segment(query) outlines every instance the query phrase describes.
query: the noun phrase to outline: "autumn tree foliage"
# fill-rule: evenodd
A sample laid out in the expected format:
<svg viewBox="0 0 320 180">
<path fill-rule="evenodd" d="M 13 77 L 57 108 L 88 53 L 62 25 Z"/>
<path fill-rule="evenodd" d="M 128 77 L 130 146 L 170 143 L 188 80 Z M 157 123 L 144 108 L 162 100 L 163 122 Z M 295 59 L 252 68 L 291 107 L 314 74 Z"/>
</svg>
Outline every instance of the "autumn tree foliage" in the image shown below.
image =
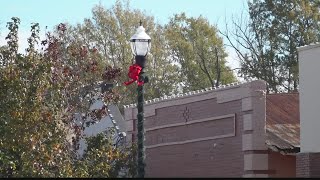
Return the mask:
<svg viewBox="0 0 320 180">
<path fill-rule="evenodd" d="M 18 38 L 19 18 L 13 18 L 7 25 L 9 32 L 6 38 L 8 45 L 0 47 L 0 177 L 103 177 L 134 176 L 133 163 L 134 152 L 130 146 L 115 147 L 111 138 L 113 134 L 112 130 L 104 132 L 95 137 L 87 138 L 88 147 L 82 157 L 77 156 L 77 145 L 87 124 L 96 122 L 108 114 L 107 106 L 118 101 L 119 97 L 116 87 L 103 92 L 99 88 L 101 83 L 117 83 L 117 78 L 121 73 L 121 69 L 114 67 L 107 66 L 102 59 L 98 50 L 87 46 L 76 41 L 64 41 L 68 30 L 66 24 L 59 24 L 55 33 L 46 33 L 46 39 L 41 41 L 39 37 L 39 24 L 31 24 L 31 34 L 28 40 L 29 46 L 24 54 L 18 53 Z M 90 106 L 94 103 L 96 99 L 103 101 L 104 105 L 100 109 L 90 110 Z M 74 113 L 81 113 L 81 123 L 75 122 Z"/>
<path fill-rule="evenodd" d="M 154 17 L 139 10 L 130 8 L 129 1 L 119 0 L 110 8 L 106 8 L 101 5 L 94 6 L 91 17 L 76 25 L 59 24 L 53 32 L 48 32 L 42 41 L 39 37 L 39 24 L 32 24 L 27 48 L 24 54 L 18 53 L 18 38 L 19 18 L 13 18 L 7 25 L 9 32 L 6 38 L 7 45 L 0 47 L 0 177 L 135 177 L 135 146 L 113 146 L 112 136 L 116 135 L 112 129 L 94 137 L 86 138 L 88 146 L 83 156 L 77 154 L 80 139 L 84 139 L 83 132 L 86 127 L 99 121 L 108 114 L 108 104 L 130 104 L 136 102 L 136 86 L 123 86 L 123 82 L 128 81 L 127 69 L 135 60 L 130 48 L 129 39 L 134 34 L 140 20 L 152 39 L 152 48 L 147 58 L 146 71 L 150 80 L 145 86 L 145 99 L 151 99 L 166 95 L 175 94 L 208 87 L 216 87 L 236 80 L 231 70 L 226 64 L 226 54 L 221 37 L 217 34 L 218 28 L 212 25 L 203 17 L 194 18 L 179 14 L 172 17 L 167 25 L 156 23 Z M 103 101 L 103 107 L 94 110 L 89 107 L 97 101 Z M 80 118 L 75 118 L 75 114 L 80 114 Z"/>
</svg>

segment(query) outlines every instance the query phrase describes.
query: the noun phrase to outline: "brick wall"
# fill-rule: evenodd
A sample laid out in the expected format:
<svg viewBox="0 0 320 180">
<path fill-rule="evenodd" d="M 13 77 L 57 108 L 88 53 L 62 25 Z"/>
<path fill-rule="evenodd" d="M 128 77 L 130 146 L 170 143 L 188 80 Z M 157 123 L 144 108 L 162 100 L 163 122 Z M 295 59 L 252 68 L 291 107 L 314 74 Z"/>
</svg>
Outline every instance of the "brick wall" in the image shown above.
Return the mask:
<svg viewBox="0 0 320 180">
<path fill-rule="evenodd" d="M 241 100 L 221 104 L 217 104 L 216 98 L 212 99 L 158 109 L 155 116 L 148 117 L 146 121 L 146 143 L 147 147 L 146 152 L 146 175 L 152 177 L 203 177 L 222 176 L 237 177 L 242 176 L 243 166 L 243 156 L 241 140 L 241 136 L 235 134 L 240 134 L 242 129 L 237 127 L 242 127 L 241 112 Z M 181 123 L 176 126 L 166 127 L 163 125 L 172 125 L 174 123 Z M 184 117 L 185 110 L 189 108 L 189 115 Z M 162 126 L 165 128 L 153 129 L 149 129 Z M 203 122 L 193 122 L 199 120 L 208 120 Z"/>
<path fill-rule="evenodd" d="M 270 177 L 277 177 L 281 178 L 290 177 L 296 177 L 296 156 L 294 155 L 285 155 L 281 154 L 278 152 L 269 151 L 269 165 Z"/>
<path fill-rule="evenodd" d="M 320 177 L 320 153 L 299 153 L 298 155 L 297 153 L 296 166 L 296 171 L 297 177 Z"/>
<path fill-rule="evenodd" d="M 265 89 L 265 83 L 261 81 L 255 81 L 248 83 L 235 85 L 214 90 L 205 90 L 197 92 L 191 92 L 183 96 L 162 98 L 160 101 L 155 100 L 145 105 L 146 155 L 146 177 L 259 177 L 268 177 L 268 158 L 265 143 L 265 96 L 263 92 Z M 135 136 L 136 131 L 134 127 L 137 111 L 135 107 L 130 107 L 125 109 L 125 118 L 127 121 L 127 133 Z"/>
</svg>

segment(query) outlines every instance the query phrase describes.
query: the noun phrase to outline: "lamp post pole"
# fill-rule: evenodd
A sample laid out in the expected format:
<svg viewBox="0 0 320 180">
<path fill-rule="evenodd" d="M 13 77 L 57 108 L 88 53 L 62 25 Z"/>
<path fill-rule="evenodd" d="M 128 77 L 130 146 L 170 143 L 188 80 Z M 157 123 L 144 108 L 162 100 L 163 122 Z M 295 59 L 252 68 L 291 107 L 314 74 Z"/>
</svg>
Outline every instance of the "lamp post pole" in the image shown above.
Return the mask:
<svg viewBox="0 0 320 180">
<path fill-rule="evenodd" d="M 145 82 L 143 83 L 143 84 L 138 86 L 137 89 L 137 102 L 138 100 L 137 107 L 138 112 L 137 117 L 137 126 L 138 134 L 137 132 L 138 146 L 138 177 L 140 178 L 144 178 L 145 172 L 145 149 L 144 144 L 145 136 L 144 127 L 144 83 L 148 82 L 148 78 L 144 73 L 144 67 L 146 59 L 146 56 L 137 56 L 135 57 L 136 61 L 136 64 L 139 64 L 142 69 L 141 70 L 139 76 L 139 81 Z"/>
<path fill-rule="evenodd" d="M 145 157 L 144 138 L 145 140 L 144 133 L 144 91 L 144 85 L 142 85 L 137 87 L 138 94 L 137 98 L 138 102 L 137 107 L 138 112 L 137 116 L 138 124 L 137 122 L 137 126 L 138 134 L 137 132 L 138 146 L 138 177 L 140 178 L 144 178 L 145 172 Z M 141 72 L 139 75 L 139 79 L 142 80 L 144 79 L 143 74 L 143 68 Z"/>
<path fill-rule="evenodd" d="M 144 142 L 145 138 L 144 125 L 144 83 L 148 83 L 148 77 L 145 75 L 144 70 L 146 60 L 146 56 L 148 53 L 150 49 L 151 45 L 151 40 L 150 36 L 145 33 L 145 30 L 142 25 L 142 23 L 140 20 L 140 25 L 137 29 L 136 34 L 133 35 L 130 40 L 133 53 L 135 56 L 135 66 L 137 66 L 141 69 L 139 75 L 138 73 L 137 102 L 138 100 L 137 107 L 138 112 L 137 117 L 137 128 L 138 132 L 137 133 L 138 155 L 138 177 L 140 178 L 144 178 L 145 172 L 145 151 Z M 136 75 L 133 76 L 136 77 Z"/>
</svg>

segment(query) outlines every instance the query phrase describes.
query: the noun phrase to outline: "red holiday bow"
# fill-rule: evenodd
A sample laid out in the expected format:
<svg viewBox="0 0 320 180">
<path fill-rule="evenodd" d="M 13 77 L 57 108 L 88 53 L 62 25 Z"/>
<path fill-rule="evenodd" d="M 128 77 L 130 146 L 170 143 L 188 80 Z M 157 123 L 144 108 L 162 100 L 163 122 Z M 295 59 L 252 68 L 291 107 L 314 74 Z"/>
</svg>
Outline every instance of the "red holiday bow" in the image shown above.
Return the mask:
<svg viewBox="0 0 320 180">
<path fill-rule="evenodd" d="M 140 86 L 144 84 L 144 82 L 143 81 L 139 81 L 139 75 L 142 69 L 139 65 L 135 64 L 134 64 L 130 66 L 129 69 L 128 75 L 132 80 L 125 82 L 124 83 L 125 85 L 129 85 L 134 82 L 137 81 L 139 87 Z"/>
</svg>

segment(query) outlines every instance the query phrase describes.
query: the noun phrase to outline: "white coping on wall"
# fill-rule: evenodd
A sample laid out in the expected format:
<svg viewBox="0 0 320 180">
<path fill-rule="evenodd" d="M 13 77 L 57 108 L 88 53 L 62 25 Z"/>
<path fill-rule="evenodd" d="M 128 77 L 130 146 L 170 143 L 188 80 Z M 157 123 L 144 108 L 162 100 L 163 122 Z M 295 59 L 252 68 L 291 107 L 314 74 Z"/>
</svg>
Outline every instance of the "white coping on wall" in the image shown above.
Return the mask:
<svg viewBox="0 0 320 180">
<path fill-rule="evenodd" d="M 203 94 L 211 92 L 216 92 L 229 89 L 237 88 L 244 84 L 248 84 L 253 81 L 247 81 L 242 83 L 240 82 L 236 82 L 224 85 L 221 85 L 221 86 L 217 88 L 213 87 L 210 87 L 203 89 L 195 91 L 191 91 L 183 94 L 174 94 L 170 96 L 165 95 L 159 98 L 157 98 L 150 100 L 145 101 L 145 104 L 154 104 L 160 102 L 171 101 L 169 100 L 183 98 L 200 94 Z M 124 105 L 124 108 L 132 108 L 136 107 L 137 104 L 132 104 L 128 105 Z"/>
<path fill-rule="evenodd" d="M 318 42 L 314 43 L 311 43 L 311 44 L 298 47 L 297 48 L 298 51 L 302 51 L 311 49 L 315 48 L 320 47 L 320 43 Z"/>
</svg>

